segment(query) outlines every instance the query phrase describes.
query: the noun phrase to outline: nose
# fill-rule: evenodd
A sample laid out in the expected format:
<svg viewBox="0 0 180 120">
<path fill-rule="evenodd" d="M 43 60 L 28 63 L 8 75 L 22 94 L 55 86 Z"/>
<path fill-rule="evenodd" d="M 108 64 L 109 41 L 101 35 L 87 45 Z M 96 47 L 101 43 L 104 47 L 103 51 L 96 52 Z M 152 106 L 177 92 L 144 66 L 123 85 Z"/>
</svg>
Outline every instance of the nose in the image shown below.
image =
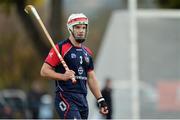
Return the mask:
<svg viewBox="0 0 180 120">
<path fill-rule="evenodd" d="M 84 29 L 82 28 L 80 28 L 80 32 L 84 32 Z"/>
</svg>

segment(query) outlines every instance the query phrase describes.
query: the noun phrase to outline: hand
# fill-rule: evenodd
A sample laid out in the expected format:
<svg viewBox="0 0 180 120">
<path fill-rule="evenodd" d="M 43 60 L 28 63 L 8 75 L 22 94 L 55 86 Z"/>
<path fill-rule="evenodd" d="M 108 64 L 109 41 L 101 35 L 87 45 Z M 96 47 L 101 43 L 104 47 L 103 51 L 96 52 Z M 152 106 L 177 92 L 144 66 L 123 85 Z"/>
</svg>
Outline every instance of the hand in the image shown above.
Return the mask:
<svg viewBox="0 0 180 120">
<path fill-rule="evenodd" d="M 67 70 L 63 75 L 63 80 L 65 81 L 69 80 L 73 78 L 75 78 L 75 72 L 72 70 Z"/>
<path fill-rule="evenodd" d="M 102 97 L 101 96 L 98 100 L 98 104 L 100 111 L 100 113 L 104 115 L 108 114 L 109 110 L 108 109 L 107 103 L 106 103 L 104 98 Z"/>
</svg>

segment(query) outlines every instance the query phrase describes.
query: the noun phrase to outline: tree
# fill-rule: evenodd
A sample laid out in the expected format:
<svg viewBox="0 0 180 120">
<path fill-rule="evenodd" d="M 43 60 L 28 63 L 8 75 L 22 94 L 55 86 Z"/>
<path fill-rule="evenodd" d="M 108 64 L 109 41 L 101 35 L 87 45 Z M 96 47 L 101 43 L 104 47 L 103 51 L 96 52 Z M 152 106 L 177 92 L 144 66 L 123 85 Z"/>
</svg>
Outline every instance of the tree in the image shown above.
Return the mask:
<svg viewBox="0 0 180 120">
<path fill-rule="evenodd" d="M 4 8 L 7 9 L 7 13 L 11 7 L 12 3 L 13 4 L 17 7 L 17 12 L 20 18 L 22 23 L 24 24 L 25 30 L 27 30 L 27 33 L 31 39 L 34 46 L 38 52 L 42 59 L 43 58 L 47 55 L 47 54 L 49 50 L 49 46 L 44 42 L 44 37 L 42 37 L 41 33 L 38 29 L 37 25 L 33 22 L 32 18 L 29 17 L 24 11 L 24 9 L 28 0 L 1 0 L 0 2 L 1 4 L 4 3 L 6 7 Z M 60 31 L 60 27 L 56 27 L 59 26 L 60 26 L 61 22 L 62 12 L 61 12 L 57 14 L 57 11 L 62 11 L 62 5 L 63 1 L 61 0 L 52 0 L 51 3 L 51 17 L 50 24 L 52 36 L 53 39 L 55 39 L 59 38 L 58 34 Z"/>
<path fill-rule="evenodd" d="M 180 7 L 180 1 L 178 0 L 155 0 L 161 8 L 166 8 L 179 9 Z"/>
<path fill-rule="evenodd" d="M 27 0 L 14 0 L 16 1 L 15 3 L 17 7 L 17 12 L 19 15 L 21 19 L 21 21 L 24 25 L 27 31 L 27 32 L 31 39 L 35 47 L 39 54 L 40 56 L 41 54 L 42 59 L 46 54 L 47 56 L 48 48 L 48 47 L 44 42 L 42 35 L 40 35 L 40 33 L 37 27 L 33 21 L 24 11 L 24 9 L 26 5 Z"/>
<path fill-rule="evenodd" d="M 50 20 L 51 34 L 53 38 L 53 40 L 63 39 L 61 38 L 65 36 L 60 36 L 59 32 L 60 34 L 63 30 L 61 26 L 62 26 L 62 21 L 61 21 L 63 17 L 63 0 L 52 0 L 51 3 L 51 15 L 50 13 L 51 17 L 50 17 L 51 19 Z"/>
<path fill-rule="evenodd" d="M 3 7 L 7 14 L 7 17 L 10 12 L 11 12 L 12 8 L 16 7 L 16 13 L 17 13 L 19 17 L 18 17 L 23 25 L 25 32 L 23 33 L 27 33 L 27 34 L 29 38 L 24 40 L 28 42 L 29 43 L 33 43 L 33 49 L 25 47 L 23 50 L 18 49 L 14 47 L 14 44 L 20 44 L 15 42 L 20 34 L 16 34 L 12 36 L 11 35 L 15 33 L 13 33 L 8 37 L 5 33 L 5 35 L 9 39 L 3 39 L 0 45 L 4 45 L 1 51 L 3 54 L 3 57 L 1 53 L 0 65 L 1 63 L 0 78 L 1 83 L 0 87 L 2 88 L 10 86 L 23 87 L 25 86 L 23 84 L 28 84 L 25 87 L 25 89 L 29 88 L 27 87 L 32 81 L 32 80 L 36 80 L 40 78 L 39 76 L 40 62 L 38 62 L 42 60 L 37 61 L 37 59 L 45 57 L 49 51 L 50 47 L 49 48 L 50 44 L 46 44 L 46 40 L 44 40 L 44 37 L 40 34 L 42 34 L 35 23 L 31 17 L 24 12 L 24 9 L 26 5 L 29 0 L 1 0 L 0 3 L 1 4 L 1 8 Z M 49 21 L 51 21 L 53 25 L 51 25 L 52 29 L 51 28 L 52 33 L 59 33 L 59 29 L 55 29 L 58 24 L 59 27 L 61 16 L 60 14 L 59 17 L 55 17 L 57 16 L 53 15 L 58 13 L 53 11 L 58 11 L 58 9 L 61 9 L 62 5 L 61 6 L 62 0 L 52 0 L 51 2 L 52 8 L 51 12 L 54 13 L 51 18 L 57 20 L 55 21 L 51 20 Z M 51 37 L 56 38 L 57 38 L 57 34 L 55 34 Z M 33 55 L 34 58 L 32 60 L 32 54 L 36 53 L 35 54 L 37 55 Z M 27 41 L 27 40 L 31 40 L 32 42 Z M 11 47 L 9 49 L 9 46 L 13 46 Z M 56 21 L 59 22 L 57 24 Z M 8 74 L 11 73 L 10 75 Z"/>
</svg>

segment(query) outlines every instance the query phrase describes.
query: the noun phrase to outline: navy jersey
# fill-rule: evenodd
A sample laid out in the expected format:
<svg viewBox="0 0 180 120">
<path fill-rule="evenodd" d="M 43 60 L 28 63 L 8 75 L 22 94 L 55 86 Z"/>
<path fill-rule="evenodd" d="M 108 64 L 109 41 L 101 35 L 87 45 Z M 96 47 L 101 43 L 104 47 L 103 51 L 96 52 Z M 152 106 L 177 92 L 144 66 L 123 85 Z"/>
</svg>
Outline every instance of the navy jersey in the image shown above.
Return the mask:
<svg viewBox="0 0 180 120">
<path fill-rule="evenodd" d="M 87 94 L 87 85 L 86 87 L 88 77 L 87 74 L 90 71 L 94 69 L 93 61 L 92 58 L 92 54 L 91 50 L 83 45 L 81 47 L 77 47 L 73 45 L 69 39 L 62 41 L 57 44 L 56 43 L 56 47 L 59 51 L 63 58 L 70 70 L 73 70 L 75 73 L 75 78 L 77 81 L 77 83 L 73 84 L 71 80 L 66 81 L 58 80 L 54 81 L 56 82 L 56 92 L 70 92 Z M 49 53 L 45 61 L 46 63 L 50 65 L 54 68 L 56 72 L 63 73 L 65 73 L 65 70 L 53 48 L 52 48 Z"/>
</svg>

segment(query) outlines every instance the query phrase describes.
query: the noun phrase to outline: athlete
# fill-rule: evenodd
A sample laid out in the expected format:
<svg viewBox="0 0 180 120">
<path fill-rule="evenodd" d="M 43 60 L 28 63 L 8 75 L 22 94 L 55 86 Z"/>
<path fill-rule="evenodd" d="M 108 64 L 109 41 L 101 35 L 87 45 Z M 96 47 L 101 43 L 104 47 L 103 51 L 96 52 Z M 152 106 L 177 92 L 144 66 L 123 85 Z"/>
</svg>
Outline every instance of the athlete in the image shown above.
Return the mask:
<svg viewBox="0 0 180 120">
<path fill-rule="evenodd" d="M 67 23 L 67 27 L 70 34 L 69 38 L 61 41 L 56 44 L 56 47 L 59 51 L 66 63 L 70 70 L 66 71 L 65 70 L 53 48 L 51 49 L 42 66 L 41 71 L 41 76 L 50 78 L 51 79 L 55 80 L 56 90 L 55 89 L 56 94 L 55 99 L 55 107 L 61 119 L 87 119 L 89 110 L 88 106 L 87 97 L 87 83 L 91 91 L 97 100 L 98 106 L 99 104 L 100 113 L 104 114 L 104 115 L 108 113 L 108 107 L 100 91 L 98 84 L 98 82 L 95 75 L 92 54 L 91 50 L 83 45 L 82 43 L 86 40 L 88 32 L 88 19 L 85 15 L 81 13 L 76 13 L 78 14 L 71 14 L 68 19 Z M 76 78 L 76 83 L 72 83 L 71 79 Z"/>
</svg>

